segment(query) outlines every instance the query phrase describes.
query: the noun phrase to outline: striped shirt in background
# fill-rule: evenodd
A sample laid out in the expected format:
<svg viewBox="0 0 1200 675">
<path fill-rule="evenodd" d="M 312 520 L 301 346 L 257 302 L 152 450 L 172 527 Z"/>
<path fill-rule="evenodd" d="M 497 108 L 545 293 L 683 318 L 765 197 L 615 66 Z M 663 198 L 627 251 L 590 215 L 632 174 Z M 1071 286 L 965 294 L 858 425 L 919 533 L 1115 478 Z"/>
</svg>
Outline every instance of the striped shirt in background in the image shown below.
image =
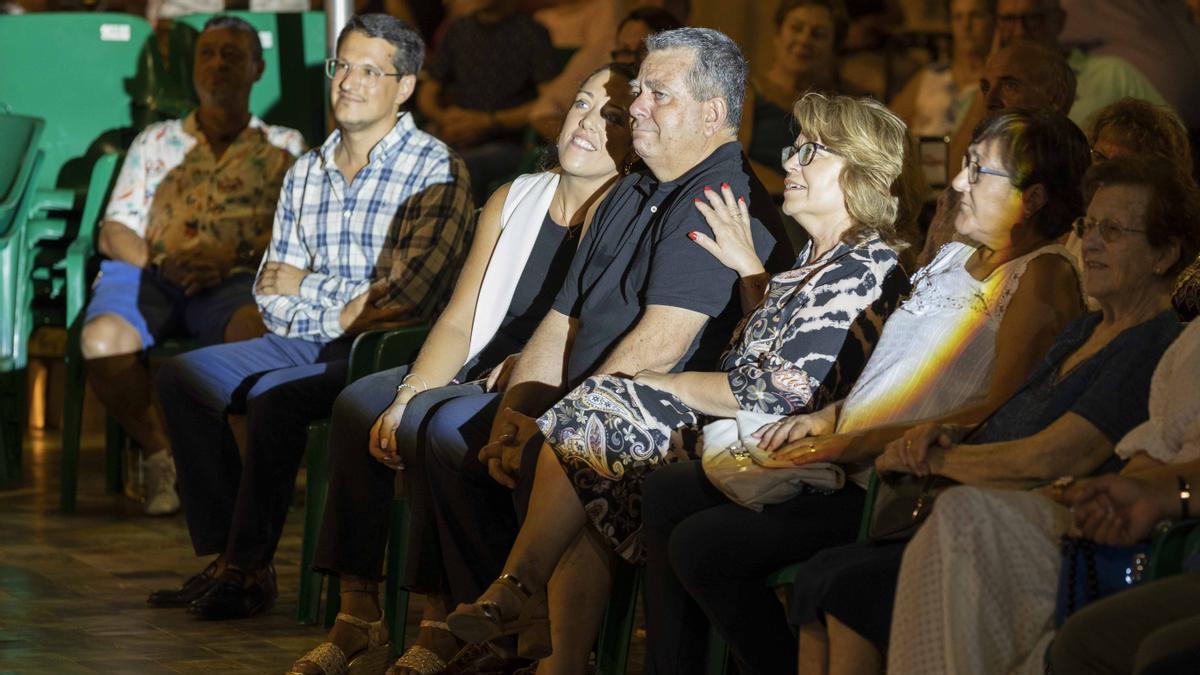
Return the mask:
<svg viewBox="0 0 1200 675">
<path fill-rule="evenodd" d="M 300 157 L 285 178 L 275 217 L 272 240 L 262 262 L 279 262 L 308 270 L 297 295 L 255 295 L 267 328 L 277 335 L 324 343 L 344 335 L 339 319 L 343 306 L 370 289 L 380 295 L 376 305 L 412 306 L 411 317 L 429 321 L 446 303 L 473 233 L 475 220 L 467 171 L 461 160 L 440 141 L 416 128 L 409 114 L 403 114 L 389 133 L 371 150 L 368 163 L 348 185 L 333 159 L 341 131 L 335 130 L 322 146 Z"/>
</svg>

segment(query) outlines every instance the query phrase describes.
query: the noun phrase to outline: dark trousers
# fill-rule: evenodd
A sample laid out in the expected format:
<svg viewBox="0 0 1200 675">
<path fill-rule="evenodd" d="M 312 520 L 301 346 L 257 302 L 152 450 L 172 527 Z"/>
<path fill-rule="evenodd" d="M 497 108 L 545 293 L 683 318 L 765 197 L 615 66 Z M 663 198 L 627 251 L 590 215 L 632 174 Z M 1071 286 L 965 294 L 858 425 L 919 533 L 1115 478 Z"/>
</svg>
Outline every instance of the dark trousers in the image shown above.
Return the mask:
<svg viewBox="0 0 1200 675">
<path fill-rule="evenodd" d="M 347 386 L 338 397 L 333 407 L 329 438 L 328 489 L 323 519 L 313 565 L 319 571 L 353 575 L 365 579 L 380 580 L 387 539 L 396 472 L 374 459 L 369 452 L 370 431 L 377 417 L 394 399 L 397 385 L 409 369 L 405 366 L 369 375 Z"/>
<path fill-rule="evenodd" d="M 1194 672 L 1200 661 L 1200 571 L 1192 571 L 1162 579 L 1122 591 L 1086 607 L 1070 617 L 1059 631 L 1052 645 L 1051 662 L 1055 673 L 1067 674 L 1072 673 L 1159 675 Z"/>
<path fill-rule="evenodd" d="M 397 473 L 374 459 L 369 453 L 370 431 L 379 414 L 394 401 L 396 388 L 408 371 L 407 365 L 366 376 L 345 388 L 335 402 L 331 419 L 329 457 L 329 484 L 322 524 L 313 568 L 324 573 L 345 574 L 373 580 L 382 580 L 382 569 L 389 531 L 389 519 L 396 488 Z M 441 592 L 443 582 L 435 529 L 429 524 L 432 514 L 424 468 L 425 456 L 423 439 L 433 410 L 455 397 L 482 392 L 478 385 L 450 385 L 423 392 L 409 400 L 393 441 L 399 449 L 404 466 L 400 477 L 405 483 L 411 516 L 408 542 L 402 542 L 408 563 L 402 584 L 411 590 L 424 593 Z"/>
<path fill-rule="evenodd" d="M 765 583 L 766 577 L 781 567 L 805 559 L 824 548 L 854 541 L 866 494 L 854 485 L 830 495 L 804 494 L 757 512 L 733 503 L 708 481 L 698 460 L 669 465 L 653 472 L 644 483 L 642 508 L 645 552 L 646 673 L 703 673 L 708 625 L 712 624 L 727 641 L 742 675 L 787 673 L 797 671 L 797 644 L 782 606 Z"/>
<path fill-rule="evenodd" d="M 164 363 L 156 377 L 156 390 L 165 418 L 178 472 L 179 491 L 196 555 L 227 553 L 229 563 L 252 569 L 271 562 L 285 520 L 304 447 L 307 423 L 328 416 L 335 398 L 345 382 L 350 341 L 340 340 L 326 345 L 269 334 L 253 340 L 204 348 L 183 354 Z M 246 414 L 247 443 L 245 463 L 241 460 L 226 417 L 230 412 Z"/>
<path fill-rule="evenodd" d="M 474 602 L 500 573 L 513 544 L 528 503 L 540 439 L 525 448 L 516 492 L 503 487 L 492 479 L 478 459 L 478 451 L 486 444 L 499 403 L 498 393 L 458 398 L 443 405 L 431 416 L 427 432 L 426 468 L 448 596 L 455 602 Z"/>
</svg>

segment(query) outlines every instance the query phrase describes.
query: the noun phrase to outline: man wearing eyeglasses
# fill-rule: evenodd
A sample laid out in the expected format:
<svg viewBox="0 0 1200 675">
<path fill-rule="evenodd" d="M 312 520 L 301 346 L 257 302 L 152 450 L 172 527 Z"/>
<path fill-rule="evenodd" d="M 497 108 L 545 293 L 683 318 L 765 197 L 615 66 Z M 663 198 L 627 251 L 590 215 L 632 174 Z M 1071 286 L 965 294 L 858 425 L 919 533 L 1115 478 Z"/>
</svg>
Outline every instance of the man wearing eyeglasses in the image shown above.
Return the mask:
<svg viewBox="0 0 1200 675">
<path fill-rule="evenodd" d="M 330 105 L 337 127 L 323 145 L 300 158 L 285 178 L 276 213 L 272 239 L 255 282 L 255 298 L 269 333 L 261 338 L 194 351 L 165 363 L 155 380 L 177 462 L 180 493 L 196 555 L 219 557 L 179 589 L 154 592 L 148 601 L 154 606 L 189 606 L 191 613 L 210 620 L 251 616 L 271 607 L 277 594 L 271 561 L 285 520 L 309 422 L 329 416 L 333 401 L 345 382 L 352 336 L 367 330 L 428 322 L 447 300 L 475 225 L 469 183 L 462 161 L 441 142 L 419 130 L 401 108 L 412 94 L 425 49 L 415 30 L 389 15 L 371 14 L 353 17 L 339 36 L 336 57 L 325 64 L 331 81 Z M 240 460 L 226 415 L 246 414 L 246 458 Z"/>
<path fill-rule="evenodd" d="M 1143 74 L 1127 61 L 1115 56 L 1090 56 L 1077 49 L 1068 51 L 1068 61 L 1077 79 L 1076 96 L 1068 116 L 1080 127 L 1084 127 L 1094 112 L 1123 97 L 1134 97 L 1160 104 L 1164 103 L 1162 96 Z M 1060 49 L 1059 36 L 1063 29 L 1066 17 L 1059 0 L 996 0 L 996 38 L 999 48 L 1019 40 L 1029 40 L 1053 49 Z"/>
<path fill-rule="evenodd" d="M 108 411 L 143 449 L 144 511 L 149 515 L 166 515 L 179 510 L 175 467 L 163 422 L 151 395 L 151 377 L 141 353 L 166 337 L 188 337 L 209 345 L 260 336 L 264 329 L 252 296 L 253 276 L 271 236 L 271 217 L 284 175 L 305 146 L 301 134 L 293 129 L 265 124 L 249 112 L 250 91 L 264 71 L 259 34 L 244 20 L 218 15 L 207 22 L 196 41 L 193 80 L 200 106 L 184 118 L 150 124 L 129 147 L 97 236 L 97 250 L 105 256 L 86 310 L 81 346 L 94 389 Z"/>
</svg>

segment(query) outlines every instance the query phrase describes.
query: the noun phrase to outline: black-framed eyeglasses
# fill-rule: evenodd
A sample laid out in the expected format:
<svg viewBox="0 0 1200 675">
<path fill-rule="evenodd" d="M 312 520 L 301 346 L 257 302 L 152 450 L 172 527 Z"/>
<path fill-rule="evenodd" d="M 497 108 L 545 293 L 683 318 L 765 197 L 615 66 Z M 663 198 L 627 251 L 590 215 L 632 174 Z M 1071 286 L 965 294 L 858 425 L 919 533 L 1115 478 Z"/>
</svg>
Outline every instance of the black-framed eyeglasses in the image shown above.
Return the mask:
<svg viewBox="0 0 1200 675">
<path fill-rule="evenodd" d="M 977 160 L 964 156 L 962 162 L 962 166 L 967 172 L 968 183 L 973 185 L 978 183 L 980 174 L 990 175 L 1012 179 L 1011 175 L 1007 173 L 981 165 Z"/>
<path fill-rule="evenodd" d="M 840 154 L 831 148 L 822 144 L 812 141 L 808 141 L 798 146 L 794 145 L 785 146 L 781 152 L 781 159 L 782 163 L 787 163 L 793 156 L 797 157 L 800 166 L 808 166 L 816 155 L 817 150 L 822 150 L 834 154 Z"/>
<path fill-rule="evenodd" d="M 1126 233 L 1146 233 L 1145 229 L 1130 228 L 1121 225 L 1111 220 L 1103 220 L 1099 221 L 1082 215 L 1073 221 L 1072 226 L 1076 234 L 1080 239 L 1084 239 L 1092 231 L 1098 229 L 1101 239 L 1110 244 L 1115 243 L 1123 238 Z"/>
<path fill-rule="evenodd" d="M 348 77 L 352 70 L 359 70 L 362 74 L 365 86 L 370 89 L 376 86 L 383 77 L 402 77 L 404 73 L 394 72 L 384 72 L 373 66 L 364 64 L 353 64 L 338 58 L 327 58 L 325 62 L 325 75 L 332 80 Z"/>
</svg>

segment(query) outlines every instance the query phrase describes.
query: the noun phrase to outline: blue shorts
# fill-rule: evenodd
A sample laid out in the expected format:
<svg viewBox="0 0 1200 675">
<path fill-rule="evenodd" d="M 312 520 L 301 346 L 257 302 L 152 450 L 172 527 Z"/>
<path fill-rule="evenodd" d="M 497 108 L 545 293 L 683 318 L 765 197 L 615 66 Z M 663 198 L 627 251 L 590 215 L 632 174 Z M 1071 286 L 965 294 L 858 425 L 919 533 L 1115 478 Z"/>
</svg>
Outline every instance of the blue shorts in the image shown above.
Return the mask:
<svg viewBox="0 0 1200 675">
<path fill-rule="evenodd" d="M 85 323 L 102 314 L 114 314 L 125 320 L 138 331 L 144 348 L 150 348 L 161 338 L 177 336 L 194 337 L 206 344 L 217 344 L 223 342 L 225 328 L 234 313 L 244 305 L 255 303 L 252 291 L 254 275 L 247 273 L 234 275 L 192 297 L 186 297 L 182 289 L 162 279 L 154 268 L 142 269 L 122 261 L 104 260 L 93 286 L 92 297 L 85 310 Z"/>
</svg>

